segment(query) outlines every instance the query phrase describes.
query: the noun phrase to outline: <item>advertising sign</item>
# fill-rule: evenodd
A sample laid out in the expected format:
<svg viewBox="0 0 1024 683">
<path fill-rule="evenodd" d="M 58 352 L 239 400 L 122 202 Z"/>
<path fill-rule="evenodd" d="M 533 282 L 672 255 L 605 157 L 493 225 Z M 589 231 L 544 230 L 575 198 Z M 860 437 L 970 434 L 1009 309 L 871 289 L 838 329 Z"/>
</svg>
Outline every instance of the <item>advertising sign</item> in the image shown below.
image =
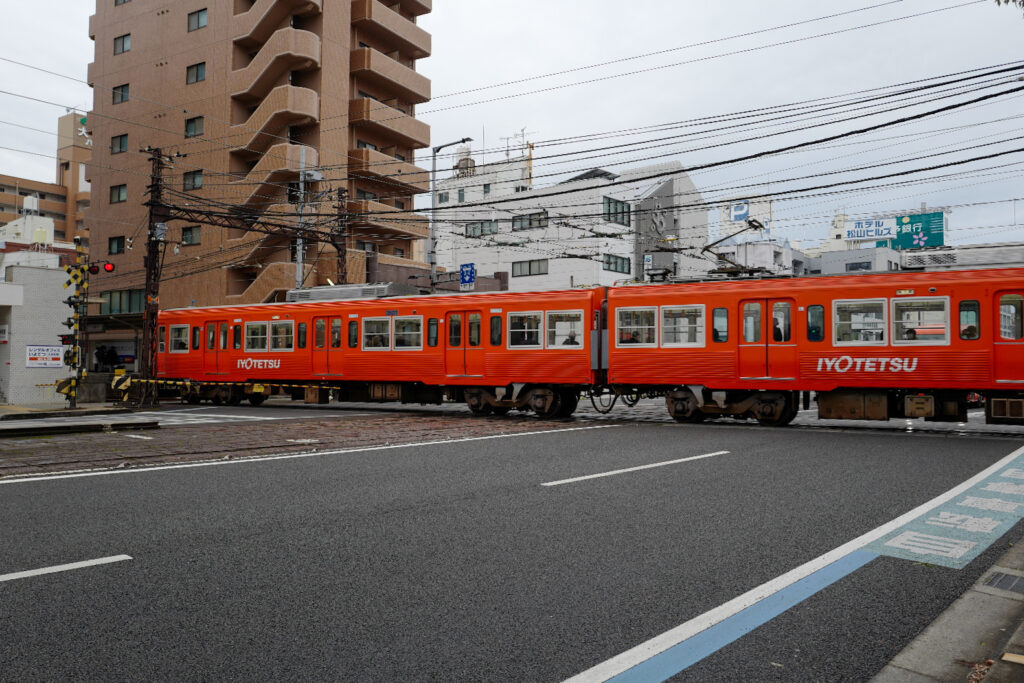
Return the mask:
<svg viewBox="0 0 1024 683">
<path fill-rule="evenodd" d="M 52 345 L 28 345 L 26 348 L 26 368 L 61 368 L 64 366 L 63 361 L 63 347 Z"/>
<path fill-rule="evenodd" d="M 893 247 L 897 249 L 911 249 L 944 245 L 944 212 L 934 212 L 933 213 L 899 216 L 897 217 L 898 231 L 894 238 Z"/>
<path fill-rule="evenodd" d="M 845 239 L 849 241 L 860 241 L 894 239 L 897 234 L 897 218 L 886 218 L 884 219 L 876 219 L 849 221 L 845 225 Z"/>
</svg>

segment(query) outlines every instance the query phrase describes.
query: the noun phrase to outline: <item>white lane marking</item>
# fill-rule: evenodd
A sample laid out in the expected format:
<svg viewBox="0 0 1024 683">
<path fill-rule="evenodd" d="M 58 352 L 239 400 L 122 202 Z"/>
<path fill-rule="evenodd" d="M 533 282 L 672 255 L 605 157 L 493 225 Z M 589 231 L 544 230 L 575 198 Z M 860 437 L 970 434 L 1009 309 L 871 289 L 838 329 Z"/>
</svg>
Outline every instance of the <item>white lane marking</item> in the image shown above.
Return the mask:
<svg viewBox="0 0 1024 683">
<path fill-rule="evenodd" d="M 594 683 L 612 678 L 729 618 L 749 607 L 787 588 L 797 582 L 869 544 L 959 495 L 1000 470 L 1024 452 L 1023 446 L 971 478 L 933 499 L 857 538 L 678 626 L 569 679 L 564 683 Z"/>
<path fill-rule="evenodd" d="M 149 436 L 121 433 L 121 435 L 127 438 L 130 438 L 144 440 L 152 440 L 155 438 Z"/>
<path fill-rule="evenodd" d="M 300 452 L 261 456 L 241 456 L 234 459 L 142 467 L 134 469 L 104 470 L 52 475 L 45 475 L 21 478 L 0 478 L 0 485 L 87 477 L 132 474 L 168 470 L 218 466 L 290 459 L 304 458 L 420 447 L 519 437 L 601 429 L 616 428 L 620 425 L 595 425 L 593 426 L 503 434 L 400 444 L 391 444 L 358 448 Z"/>
<path fill-rule="evenodd" d="M 549 487 L 578 482 L 593 479 L 606 477 L 676 464 L 727 454 L 730 451 L 720 451 L 711 453 L 656 463 L 628 468 L 621 469 L 556 481 L 543 483 L 540 485 Z"/>
<path fill-rule="evenodd" d="M 128 555 L 113 556 L 54 566 L 32 570 L 0 575 L 0 582 L 4 582 L 36 576 L 73 570 L 87 567 L 119 562 L 134 559 Z"/>
</svg>

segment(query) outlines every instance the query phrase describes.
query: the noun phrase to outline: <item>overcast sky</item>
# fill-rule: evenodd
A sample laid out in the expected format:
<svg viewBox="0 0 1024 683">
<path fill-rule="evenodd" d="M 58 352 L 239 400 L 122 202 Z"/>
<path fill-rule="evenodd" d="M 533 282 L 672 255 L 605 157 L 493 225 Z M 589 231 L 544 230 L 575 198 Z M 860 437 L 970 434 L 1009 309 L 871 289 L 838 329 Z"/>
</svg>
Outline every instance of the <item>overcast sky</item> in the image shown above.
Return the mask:
<svg viewBox="0 0 1024 683">
<path fill-rule="evenodd" d="M 581 151 L 613 144 L 632 144 L 680 132 L 625 134 L 573 144 L 542 145 L 548 141 L 586 134 L 619 131 L 825 97 L 1021 60 L 1024 19 L 1019 8 L 996 6 L 993 0 L 965 4 L 965 0 L 813 0 L 700 2 L 695 0 L 517 0 L 434 0 L 434 12 L 419 21 L 433 36 L 433 55 L 417 67 L 432 80 L 434 101 L 420 106 L 418 116 L 431 125 L 434 145 L 472 136 L 475 153 L 490 147 L 489 161 L 504 156 L 505 139 L 525 130 L 540 155 L 578 153 L 536 163 L 539 186 L 596 165 L 612 170 L 673 159 L 689 167 L 822 137 L 902 116 L 902 112 L 735 145 L 694 149 L 740 137 L 738 133 L 708 140 L 685 139 L 650 151 L 623 147 L 588 160 Z M 1024 140 L 998 142 L 1019 135 L 1021 119 L 997 120 L 1024 114 L 1020 94 L 817 149 L 692 174 L 705 199 L 724 199 L 756 191 L 720 189 L 755 182 L 776 191 L 886 173 L 1023 147 Z M 1024 202 L 1006 201 L 1023 196 L 1024 153 L 911 177 L 968 171 L 1006 164 L 1020 164 L 907 187 L 845 193 L 828 197 L 775 202 L 776 234 L 811 240 L 824 236 L 829 216 L 841 210 L 864 215 L 920 206 L 954 206 L 948 243 L 1024 240 L 1018 221 L 1024 222 Z M 91 0 L 38 0 L 6 7 L 2 56 L 83 80 L 94 48 L 87 34 Z M 52 156 L 56 145 L 56 119 L 65 109 L 0 94 L 0 146 Z M 1 62 L 2 90 L 87 110 L 93 94 L 85 84 Z M 55 160 L 0 148 L 0 173 L 53 182 Z M 999 144 L 869 171 L 835 171 L 992 142 Z M 992 91 L 988 90 L 908 111 L 914 113 Z M 788 178 L 822 173 L 827 180 L 784 182 Z M 796 26 L 725 40 L 720 39 L 799 22 Z M 429 167 L 429 155 L 421 154 L 419 165 Z"/>
</svg>

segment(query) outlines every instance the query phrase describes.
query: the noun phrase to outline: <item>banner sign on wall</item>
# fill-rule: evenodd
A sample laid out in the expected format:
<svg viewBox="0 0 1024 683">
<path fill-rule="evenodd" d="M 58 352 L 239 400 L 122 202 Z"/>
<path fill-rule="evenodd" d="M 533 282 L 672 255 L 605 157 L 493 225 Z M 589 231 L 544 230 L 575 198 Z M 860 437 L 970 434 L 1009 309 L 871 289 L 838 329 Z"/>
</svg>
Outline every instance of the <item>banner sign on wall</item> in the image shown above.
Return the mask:
<svg viewBox="0 0 1024 683">
<path fill-rule="evenodd" d="M 51 345 L 28 345 L 26 348 L 26 368 L 61 368 L 64 366 L 63 361 L 63 347 Z"/>
</svg>

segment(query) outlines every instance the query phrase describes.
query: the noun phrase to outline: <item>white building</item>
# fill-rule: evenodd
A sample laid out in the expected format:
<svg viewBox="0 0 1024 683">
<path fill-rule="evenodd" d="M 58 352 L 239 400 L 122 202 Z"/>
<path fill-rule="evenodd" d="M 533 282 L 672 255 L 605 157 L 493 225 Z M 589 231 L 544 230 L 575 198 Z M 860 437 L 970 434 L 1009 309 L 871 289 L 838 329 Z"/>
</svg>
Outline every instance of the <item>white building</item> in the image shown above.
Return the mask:
<svg viewBox="0 0 1024 683">
<path fill-rule="evenodd" d="M 694 277 L 705 273 L 710 263 L 698 254 L 707 241 L 707 209 L 686 207 L 701 204 L 702 198 L 678 162 L 635 168 L 616 174 L 597 168 L 553 186 L 534 189 L 532 154 L 477 167 L 464 148 L 451 177 L 437 182 L 437 262 L 440 267 L 458 271 L 461 265 L 472 263 L 480 274 L 509 272 L 509 290 L 524 291 L 605 285 L 649 279 L 651 273 Z"/>
</svg>

